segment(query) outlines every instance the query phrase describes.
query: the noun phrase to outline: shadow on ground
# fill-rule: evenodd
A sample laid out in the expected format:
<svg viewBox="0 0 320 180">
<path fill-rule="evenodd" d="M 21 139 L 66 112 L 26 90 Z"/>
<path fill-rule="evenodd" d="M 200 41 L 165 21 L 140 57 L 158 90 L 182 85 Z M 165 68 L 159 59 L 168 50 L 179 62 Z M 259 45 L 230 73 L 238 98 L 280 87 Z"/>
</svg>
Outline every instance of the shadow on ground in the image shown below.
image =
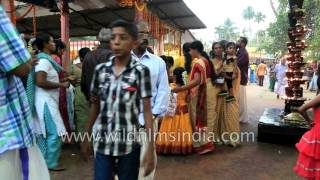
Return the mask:
<svg viewBox="0 0 320 180">
<path fill-rule="evenodd" d="M 253 85 L 249 85 L 247 89 L 248 99 L 249 124 L 241 124 L 241 132 L 254 132 L 255 136 L 254 142 L 244 142 L 241 146 L 236 148 L 225 146 L 216 146 L 216 150 L 210 154 L 199 156 L 200 155 L 178 156 L 158 156 L 158 162 L 155 180 L 221 180 L 230 180 L 234 179 L 241 180 L 291 180 L 300 179 L 295 174 L 292 169 L 295 163 L 297 153 L 294 147 L 262 143 L 256 142 L 257 128 L 258 121 L 265 108 L 276 107 L 283 108 L 283 101 L 276 99 L 274 94 L 269 92 L 265 87 L 260 87 Z M 68 147 L 63 149 L 61 159 L 62 164 L 68 169 L 65 172 L 51 173 L 52 180 L 69 180 L 73 179 L 82 180 L 91 180 L 93 171 L 93 159 L 89 162 L 85 162 L 81 159 L 78 147 L 74 146 Z M 316 95 L 306 92 L 307 97 L 311 98 Z"/>
</svg>

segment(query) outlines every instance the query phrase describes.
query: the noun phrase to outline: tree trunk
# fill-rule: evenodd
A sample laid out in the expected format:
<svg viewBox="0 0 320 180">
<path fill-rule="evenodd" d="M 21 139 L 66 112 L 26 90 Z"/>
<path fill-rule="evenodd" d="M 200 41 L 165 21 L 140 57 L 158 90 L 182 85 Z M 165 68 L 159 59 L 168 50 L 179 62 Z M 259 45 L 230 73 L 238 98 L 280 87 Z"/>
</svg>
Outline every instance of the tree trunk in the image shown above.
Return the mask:
<svg viewBox="0 0 320 180">
<path fill-rule="evenodd" d="M 273 12 L 276 17 L 278 16 L 278 14 L 274 6 L 274 4 L 272 0 L 269 1 Z"/>
</svg>

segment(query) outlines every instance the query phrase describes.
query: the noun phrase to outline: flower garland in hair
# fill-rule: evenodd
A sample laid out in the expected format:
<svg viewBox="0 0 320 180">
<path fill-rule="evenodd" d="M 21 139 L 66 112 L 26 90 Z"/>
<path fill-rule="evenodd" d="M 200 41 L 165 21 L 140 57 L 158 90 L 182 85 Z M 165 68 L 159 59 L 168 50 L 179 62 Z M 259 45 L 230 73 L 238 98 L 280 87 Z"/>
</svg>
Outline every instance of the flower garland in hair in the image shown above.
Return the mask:
<svg viewBox="0 0 320 180">
<path fill-rule="evenodd" d="M 188 83 L 188 76 L 187 71 L 184 71 L 182 74 L 184 85 L 187 85 Z"/>
</svg>

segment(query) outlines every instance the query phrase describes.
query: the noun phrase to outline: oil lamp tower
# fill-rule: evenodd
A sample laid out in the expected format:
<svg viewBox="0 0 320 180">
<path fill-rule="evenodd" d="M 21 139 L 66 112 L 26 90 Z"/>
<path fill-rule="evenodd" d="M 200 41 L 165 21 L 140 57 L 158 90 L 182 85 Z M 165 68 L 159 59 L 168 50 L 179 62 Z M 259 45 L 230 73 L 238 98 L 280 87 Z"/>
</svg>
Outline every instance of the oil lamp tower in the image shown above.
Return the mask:
<svg viewBox="0 0 320 180">
<path fill-rule="evenodd" d="M 303 0 L 289 0 L 289 7 L 290 9 L 288 15 L 289 23 L 290 25 L 288 31 L 289 41 L 287 45 L 289 52 L 286 57 L 288 64 L 288 72 L 287 70 L 286 75 L 288 82 L 288 87 L 285 88 L 286 96 L 284 114 L 288 116 L 291 113 L 296 111 L 298 107 L 304 104 L 305 98 L 303 98 L 303 88 L 299 86 L 305 83 L 305 80 L 302 79 L 303 75 L 303 68 L 305 64 L 302 52 L 307 46 L 305 42 L 305 36 L 309 29 L 304 25 L 305 15 L 305 11 L 306 10 L 302 9 L 303 4 Z M 284 119 L 290 122 L 290 119 Z M 300 120 L 303 121 L 303 119 Z"/>
</svg>

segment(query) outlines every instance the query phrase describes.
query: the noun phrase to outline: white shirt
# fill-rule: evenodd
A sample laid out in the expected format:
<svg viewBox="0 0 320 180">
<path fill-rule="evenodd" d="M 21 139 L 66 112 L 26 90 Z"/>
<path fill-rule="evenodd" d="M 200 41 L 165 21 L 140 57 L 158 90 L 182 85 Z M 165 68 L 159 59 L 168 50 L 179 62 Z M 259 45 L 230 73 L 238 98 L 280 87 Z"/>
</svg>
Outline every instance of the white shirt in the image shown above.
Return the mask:
<svg viewBox="0 0 320 180">
<path fill-rule="evenodd" d="M 157 56 L 152 54 L 146 50 L 146 52 L 139 58 L 133 53 L 134 56 L 139 59 L 139 62 L 148 67 L 150 72 L 152 88 L 152 97 L 151 101 L 152 113 L 157 115 L 162 116 L 166 113 L 168 105 L 170 89 L 168 81 L 168 77 L 166 69 L 166 65 L 165 63 L 161 58 Z M 144 122 L 143 114 L 142 112 L 139 116 L 139 123 L 142 125 L 146 124 Z"/>
<path fill-rule="evenodd" d="M 81 63 L 80 58 L 78 57 L 72 61 L 72 64 L 77 64 Z"/>
<path fill-rule="evenodd" d="M 41 134 L 45 136 L 46 136 L 46 132 L 44 118 L 44 109 L 46 103 L 53 118 L 54 122 L 55 123 L 58 135 L 61 135 L 66 133 L 66 132 L 61 115 L 59 111 L 59 88 L 55 89 L 44 89 L 37 86 L 35 88 L 35 101 L 36 117 L 34 117 L 35 125 L 35 131 L 37 134 Z M 35 66 L 35 72 L 46 72 L 47 76 L 47 81 L 58 83 L 59 83 L 59 77 L 57 72 L 48 60 L 44 59 L 40 59 L 38 65 Z"/>
<path fill-rule="evenodd" d="M 285 74 L 288 69 L 288 66 L 287 65 L 277 64 L 275 67 L 276 78 L 277 78 L 278 83 L 282 84 L 286 84 L 286 78 L 285 80 L 286 75 Z"/>
</svg>

